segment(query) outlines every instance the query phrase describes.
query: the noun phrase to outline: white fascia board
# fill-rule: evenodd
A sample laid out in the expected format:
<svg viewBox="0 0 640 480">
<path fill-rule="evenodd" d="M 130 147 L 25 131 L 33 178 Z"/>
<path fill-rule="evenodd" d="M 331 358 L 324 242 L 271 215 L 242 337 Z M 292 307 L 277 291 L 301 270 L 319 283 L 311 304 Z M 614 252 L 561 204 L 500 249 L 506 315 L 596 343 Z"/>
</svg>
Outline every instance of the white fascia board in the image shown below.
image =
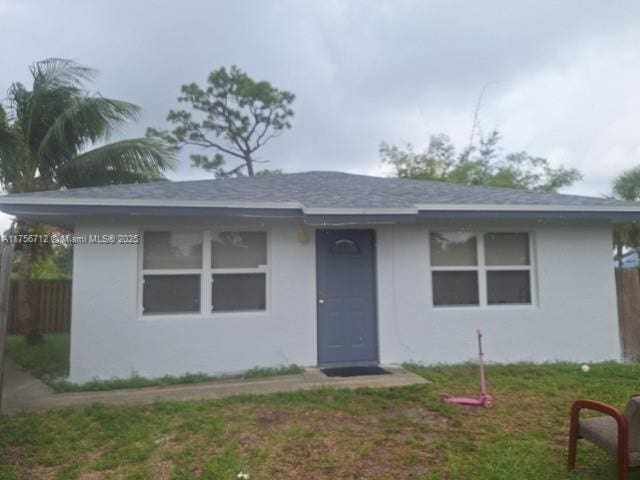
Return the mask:
<svg viewBox="0 0 640 480">
<path fill-rule="evenodd" d="M 193 201 L 189 200 L 155 199 L 136 199 L 114 198 L 105 199 L 89 198 L 60 198 L 41 196 L 17 197 L 6 196 L 0 198 L 0 204 L 17 205 L 60 205 L 64 206 L 71 205 L 94 206 L 131 206 L 154 207 L 171 207 L 236 208 L 275 209 L 301 209 L 302 205 L 297 202 L 272 202 L 216 201 Z"/>
<path fill-rule="evenodd" d="M 420 204 L 416 205 L 419 211 L 492 211 L 498 212 L 503 211 L 537 211 L 560 212 L 628 212 L 633 213 L 640 212 L 640 202 L 637 206 L 633 205 L 565 205 L 559 204 L 551 205 L 521 204 Z"/>
<path fill-rule="evenodd" d="M 303 213 L 307 215 L 415 215 L 419 212 L 417 208 L 395 207 L 397 208 L 303 208 Z"/>
<path fill-rule="evenodd" d="M 298 209 L 309 215 L 333 215 L 340 214 L 344 215 L 383 214 L 395 215 L 400 214 L 417 214 L 418 210 L 414 208 L 306 208 L 299 202 L 286 202 L 202 201 L 176 200 L 166 199 L 162 200 L 150 199 L 123 199 L 111 198 L 107 199 L 87 198 L 57 198 L 42 196 L 16 197 L 0 197 L 0 204 L 19 205 L 50 205 L 71 206 L 75 205 L 90 206 L 130 206 L 163 207 L 223 208 L 285 209 Z"/>
</svg>

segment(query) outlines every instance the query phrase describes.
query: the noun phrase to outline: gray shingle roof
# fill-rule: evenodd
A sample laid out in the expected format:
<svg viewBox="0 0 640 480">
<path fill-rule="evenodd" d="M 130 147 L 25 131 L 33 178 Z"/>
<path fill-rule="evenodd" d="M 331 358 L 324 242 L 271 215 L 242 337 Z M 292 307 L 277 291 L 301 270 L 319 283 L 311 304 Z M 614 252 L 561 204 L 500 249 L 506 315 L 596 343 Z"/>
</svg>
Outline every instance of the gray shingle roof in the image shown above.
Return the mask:
<svg viewBox="0 0 640 480">
<path fill-rule="evenodd" d="M 1 203 L 9 204 L 27 197 L 42 198 L 45 204 L 47 199 L 74 199 L 79 205 L 84 200 L 155 200 L 166 201 L 169 207 L 173 201 L 193 201 L 271 203 L 294 202 L 305 208 L 413 208 L 417 205 L 478 205 L 495 205 L 528 206 L 532 205 L 585 207 L 596 206 L 603 207 L 638 206 L 637 203 L 592 197 L 523 191 L 514 189 L 456 185 L 440 182 L 377 177 L 334 172 L 312 171 L 308 172 L 259 177 L 247 177 L 175 182 L 164 182 L 84 188 L 13 195 L 0 197 Z"/>
</svg>

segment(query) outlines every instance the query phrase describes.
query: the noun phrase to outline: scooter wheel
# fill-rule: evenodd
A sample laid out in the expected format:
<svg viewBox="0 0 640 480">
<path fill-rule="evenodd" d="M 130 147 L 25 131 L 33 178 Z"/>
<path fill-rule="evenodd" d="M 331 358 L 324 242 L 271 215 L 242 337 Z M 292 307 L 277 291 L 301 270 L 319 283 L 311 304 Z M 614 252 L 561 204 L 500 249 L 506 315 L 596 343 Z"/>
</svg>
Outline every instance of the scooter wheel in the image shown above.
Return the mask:
<svg viewBox="0 0 640 480">
<path fill-rule="evenodd" d="M 492 399 L 485 398 L 482 403 L 483 407 L 488 408 L 489 408 L 493 407 L 494 403 Z"/>
<path fill-rule="evenodd" d="M 440 399 L 442 403 L 446 403 L 450 397 L 448 397 L 450 396 L 445 394 L 441 396 Z"/>
</svg>

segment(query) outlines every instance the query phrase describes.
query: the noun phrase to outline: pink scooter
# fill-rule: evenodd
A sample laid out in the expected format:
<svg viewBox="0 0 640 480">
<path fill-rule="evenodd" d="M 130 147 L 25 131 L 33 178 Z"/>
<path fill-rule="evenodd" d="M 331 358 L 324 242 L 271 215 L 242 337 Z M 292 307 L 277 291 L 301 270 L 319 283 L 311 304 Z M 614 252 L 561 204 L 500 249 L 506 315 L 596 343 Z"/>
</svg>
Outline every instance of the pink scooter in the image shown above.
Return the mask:
<svg viewBox="0 0 640 480">
<path fill-rule="evenodd" d="M 480 330 L 477 330 L 479 351 L 480 381 L 480 394 L 477 398 L 465 397 L 452 397 L 446 394 L 441 397 L 442 402 L 463 405 L 491 407 L 494 400 L 492 396 L 486 392 L 484 365 L 482 346 L 482 334 Z"/>
</svg>

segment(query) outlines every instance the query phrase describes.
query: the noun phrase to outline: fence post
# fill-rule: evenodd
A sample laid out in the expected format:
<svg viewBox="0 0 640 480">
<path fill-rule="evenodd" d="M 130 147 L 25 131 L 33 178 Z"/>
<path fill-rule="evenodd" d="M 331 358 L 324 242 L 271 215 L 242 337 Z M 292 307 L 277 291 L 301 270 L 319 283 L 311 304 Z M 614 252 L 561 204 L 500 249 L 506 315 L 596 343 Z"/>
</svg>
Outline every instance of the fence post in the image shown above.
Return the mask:
<svg viewBox="0 0 640 480">
<path fill-rule="evenodd" d="M 0 245 L 0 410 L 1 412 L 4 372 L 4 354 L 6 337 L 9 302 L 9 295 L 11 283 L 11 276 L 13 252 L 13 244 L 8 243 L 4 243 Z"/>
</svg>

